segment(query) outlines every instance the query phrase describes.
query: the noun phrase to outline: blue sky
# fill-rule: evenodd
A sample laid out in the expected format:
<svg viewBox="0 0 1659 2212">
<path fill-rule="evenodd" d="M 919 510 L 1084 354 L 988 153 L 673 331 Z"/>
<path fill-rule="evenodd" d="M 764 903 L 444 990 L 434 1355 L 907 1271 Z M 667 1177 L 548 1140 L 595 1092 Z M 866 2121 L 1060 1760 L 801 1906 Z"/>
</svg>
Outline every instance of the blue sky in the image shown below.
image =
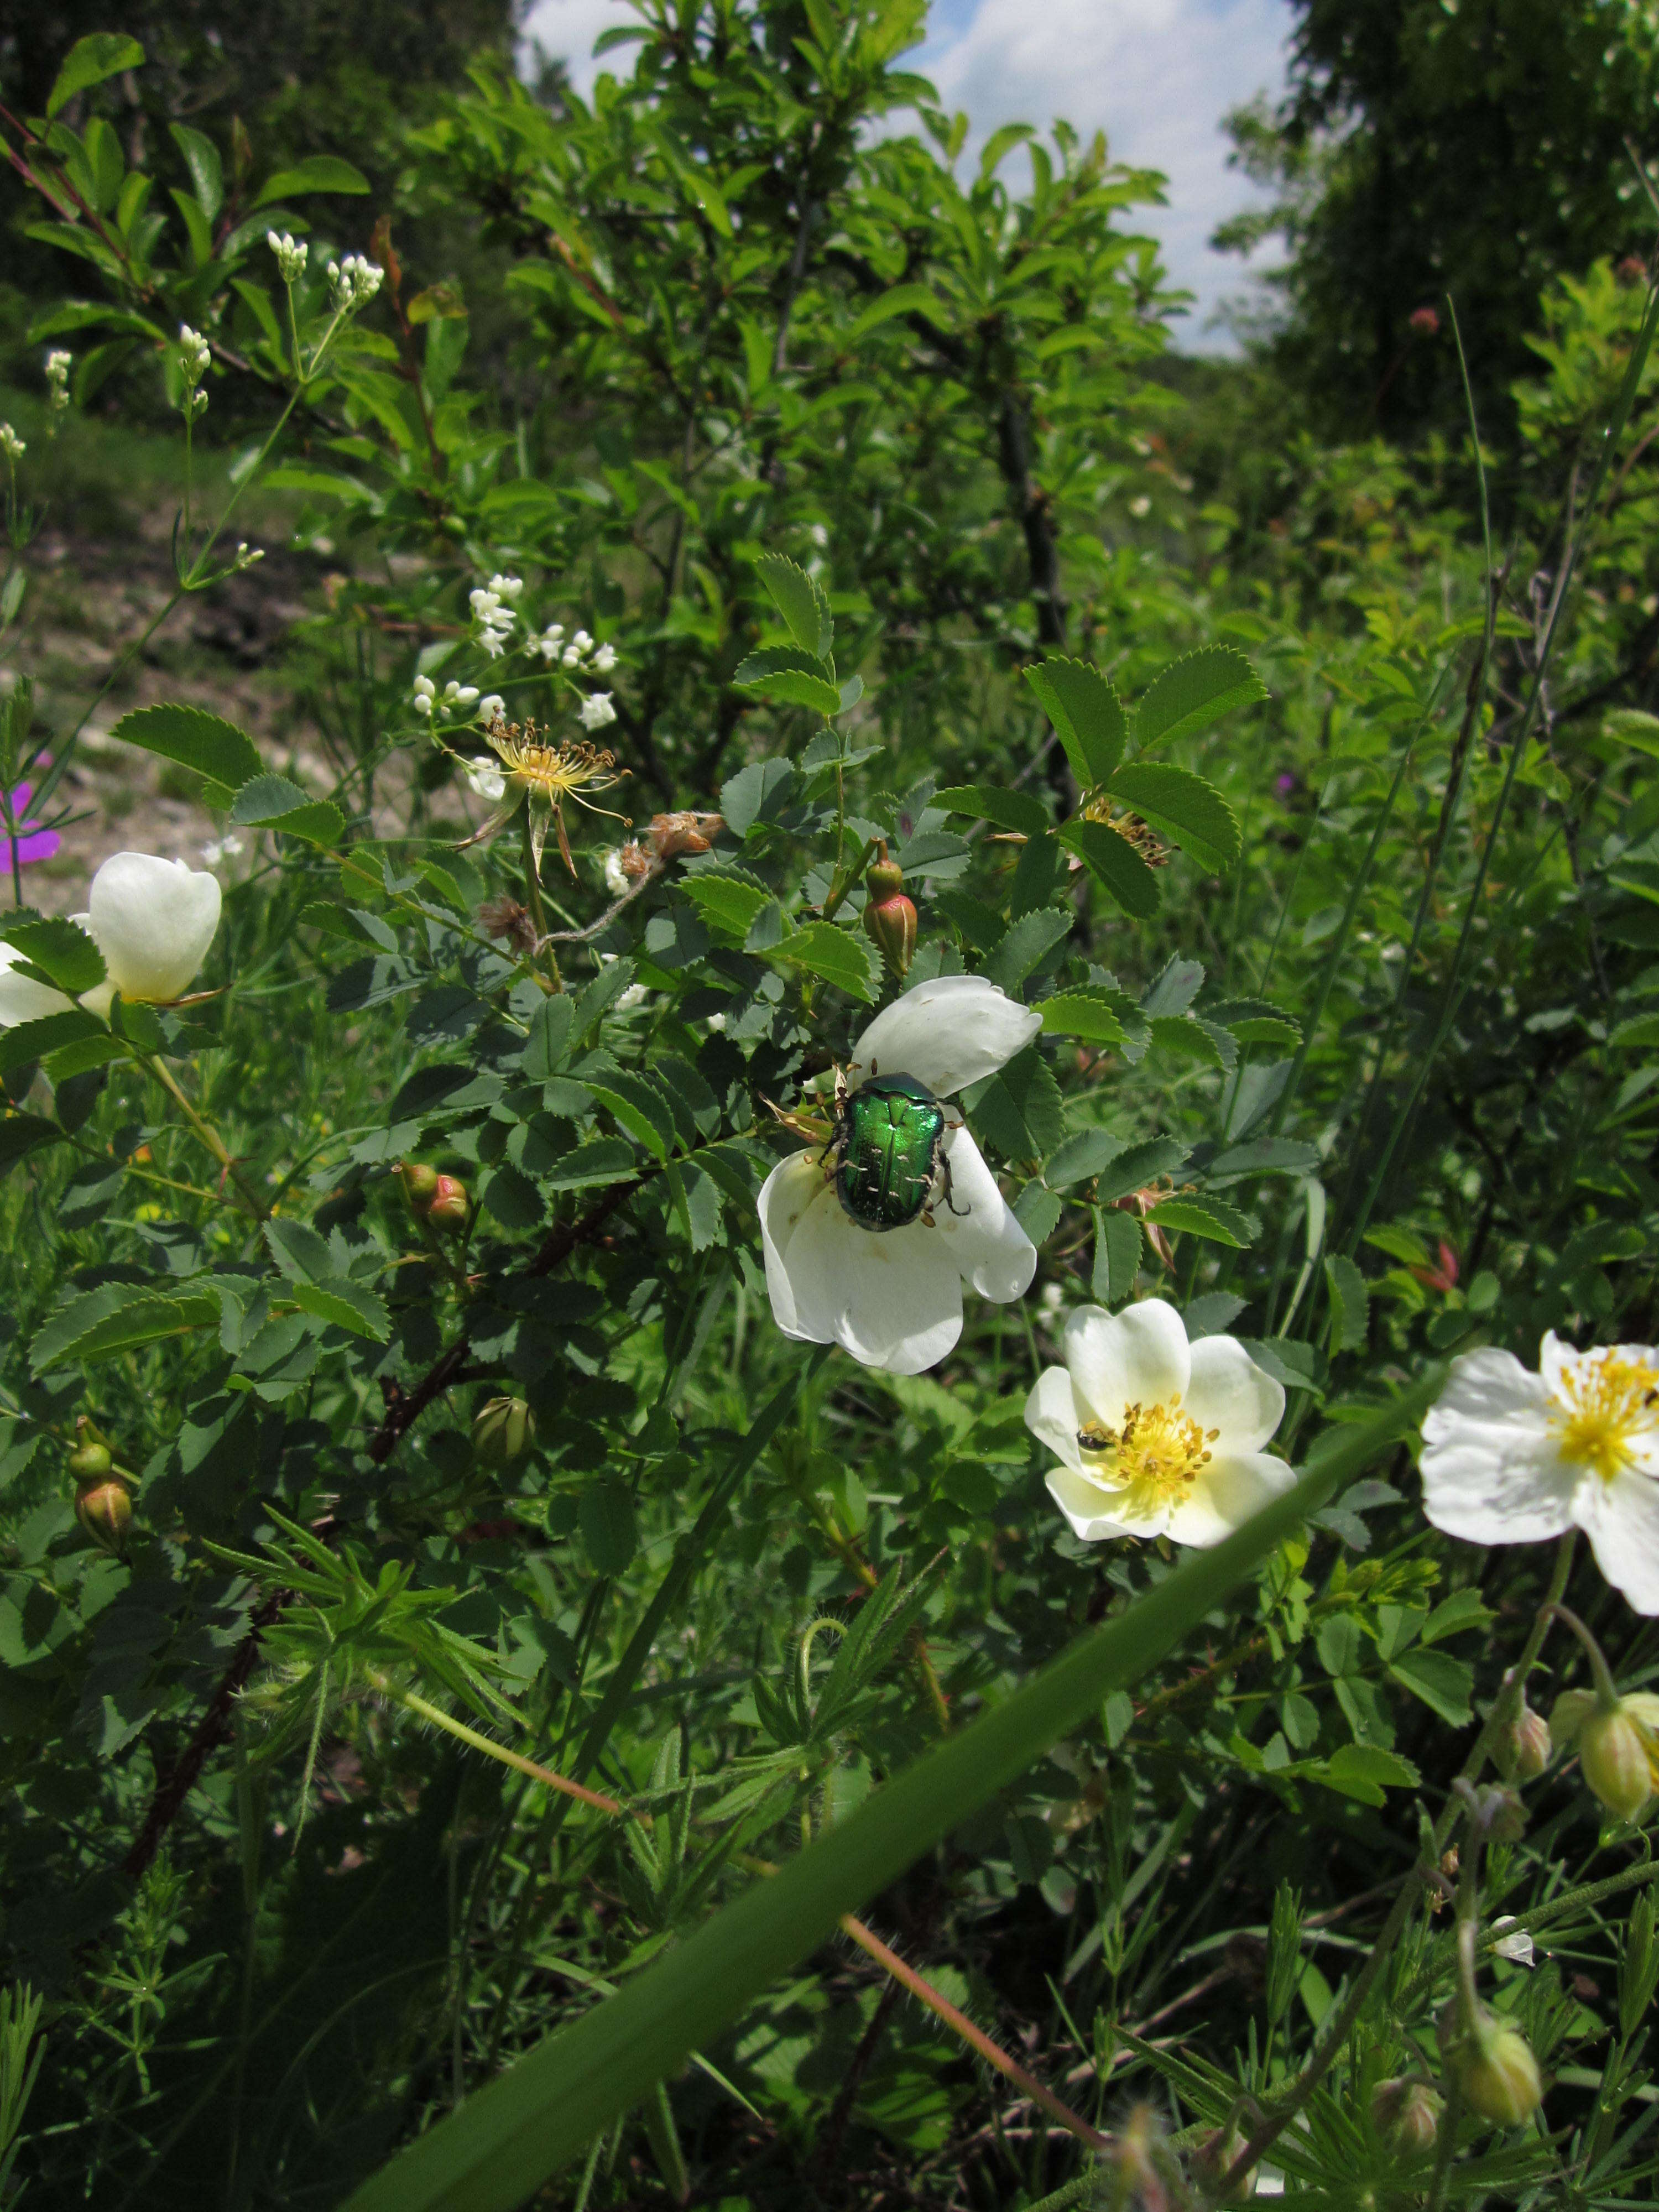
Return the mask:
<svg viewBox="0 0 1659 2212">
<path fill-rule="evenodd" d="M 1284 82 L 1285 44 L 1292 21 L 1288 0 L 934 0 L 927 42 L 910 64 L 933 79 L 946 107 L 968 111 L 977 138 L 1010 119 L 1043 125 L 1061 116 L 1085 132 L 1103 127 L 1115 158 L 1164 172 L 1168 206 L 1137 211 L 1137 223 L 1160 238 L 1172 279 L 1198 295 L 1179 341 L 1187 348 L 1212 348 L 1220 341 L 1203 327 L 1223 295 L 1243 289 L 1247 281 L 1238 262 L 1211 253 L 1206 240 L 1217 222 L 1253 200 L 1250 187 L 1228 167 L 1220 118 L 1227 109 L 1263 90 L 1276 94 Z M 572 61 L 578 82 L 592 82 L 592 40 L 607 26 L 635 20 L 619 0 L 537 0 L 527 23 L 530 34 Z M 611 65 L 626 68 L 625 49 Z"/>
</svg>

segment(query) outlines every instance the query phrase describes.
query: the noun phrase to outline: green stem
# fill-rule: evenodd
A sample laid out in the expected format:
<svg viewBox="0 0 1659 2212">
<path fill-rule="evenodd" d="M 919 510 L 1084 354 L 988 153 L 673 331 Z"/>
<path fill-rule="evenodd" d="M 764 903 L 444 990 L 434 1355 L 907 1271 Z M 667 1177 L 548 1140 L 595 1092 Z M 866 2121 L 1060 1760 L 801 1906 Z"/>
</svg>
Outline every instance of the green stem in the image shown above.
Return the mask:
<svg viewBox="0 0 1659 2212">
<path fill-rule="evenodd" d="M 616 1817 L 624 1811 L 619 1801 L 592 1790 L 501 1746 L 447 1714 L 414 1692 L 385 1684 L 385 1692 L 415 1714 L 473 1748 L 553 1789 Z"/>
<path fill-rule="evenodd" d="M 248 1182 L 220 1135 L 194 1107 L 163 1062 L 155 1055 L 140 1052 L 136 1056 L 176 1103 L 191 1128 L 217 1161 L 256 1219 L 264 1221 L 270 1218 L 270 1210 L 262 1195 Z"/>
<path fill-rule="evenodd" d="M 544 954 L 555 994 L 564 990 L 559 964 L 550 939 L 541 890 L 528 804 L 525 805 L 520 816 L 523 864 L 527 906 L 539 950 Z"/>
<path fill-rule="evenodd" d="M 1304 2107 L 1341 2051 L 1387 1960 L 1402 1933 L 1420 1893 L 1420 1877 L 1437 1864 L 1463 1807 L 1462 1798 L 1454 1794 L 1441 1814 L 1425 1857 L 1402 1881 L 1388 1918 L 1345 2001 L 1329 2018 L 1313 2057 L 1271 2114 L 1252 2134 L 1218 2186 L 1220 2197 L 1237 2186 Z M 1508 1672 L 1484 1727 L 1464 1763 L 1459 1779 L 1476 1783 L 1523 1692 L 1526 1676 L 1539 1656 L 1567 1581 L 1576 1543 L 1576 1532 L 1569 1532 L 1560 1539 L 1549 1587 L 1517 1664 Z"/>
<path fill-rule="evenodd" d="M 1553 1608 L 1554 1614 L 1570 1628 L 1586 1652 L 1600 1705 L 1603 1711 L 1617 1711 L 1621 1703 L 1617 1686 L 1600 1645 L 1589 1628 L 1577 1615 L 1563 1604 L 1557 1602 Z"/>
</svg>

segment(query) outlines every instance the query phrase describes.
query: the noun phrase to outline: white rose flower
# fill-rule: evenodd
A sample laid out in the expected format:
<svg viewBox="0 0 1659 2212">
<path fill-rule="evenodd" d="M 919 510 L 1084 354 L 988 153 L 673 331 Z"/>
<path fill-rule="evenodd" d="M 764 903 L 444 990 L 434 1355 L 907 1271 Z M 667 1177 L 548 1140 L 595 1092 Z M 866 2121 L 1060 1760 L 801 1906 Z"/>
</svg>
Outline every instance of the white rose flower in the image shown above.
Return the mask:
<svg viewBox="0 0 1659 2212">
<path fill-rule="evenodd" d="M 1026 1401 L 1026 1425 L 1064 1462 L 1047 1477 L 1049 1492 L 1081 1541 L 1165 1535 L 1200 1547 L 1217 1544 L 1297 1480 L 1293 1468 L 1263 1450 L 1284 1416 L 1285 1392 L 1232 1338 L 1218 1335 L 1190 1341 L 1174 1308 L 1151 1297 L 1113 1315 L 1094 1305 L 1073 1310 L 1062 1331 L 1065 1366 L 1045 1369 Z"/>
<path fill-rule="evenodd" d="M 82 995 L 80 1004 L 105 1016 L 117 991 L 125 1001 L 170 1002 L 187 990 L 201 966 L 217 927 L 222 902 L 220 885 L 212 873 L 191 870 L 184 861 L 123 851 L 107 859 L 92 878 L 88 912 L 70 917 L 92 937 L 103 954 L 108 978 Z M 72 1002 L 63 994 L 12 973 L 20 957 L 10 947 L 0 947 L 0 1028 L 66 1009 Z"/>
<path fill-rule="evenodd" d="M 896 1373 L 920 1373 L 945 1358 L 961 1334 L 964 1279 L 982 1296 L 1006 1304 L 1023 1297 L 1034 1275 L 1037 1255 L 965 1127 L 948 1125 L 942 1140 L 945 1169 L 926 1217 L 889 1230 L 872 1231 L 844 1212 L 826 1152 L 816 1146 L 783 1161 L 769 1176 L 758 1200 L 768 1286 L 775 1318 L 785 1334 L 806 1341 L 838 1343 L 861 1364 Z M 979 976 L 952 976 L 919 984 L 875 1018 L 861 1036 L 847 1079 L 851 1093 L 874 1078 L 909 1078 L 941 1099 L 997 1071 L 1038 1034 L 1042 1018 Z"/>
<path fill-rule="evenodd" d="M 1538 1374 L 1530 1373 L 1512 1354 L 1489 1346 L 1454 1359 L 1445 1389 L 1423 1423 L 1424 1510 L 1432 1523 L 1449 1534 L 1485 1545 L 1546 1540 L 1577 1526 L 1587 1534 L 1602 1573 L 1638 1613 L 1659 1615 L 1659 1349 L 1625 1344 L 1577 1352 L 1551 1333 L 1543 1337 Z"/>
<path fill-rule="evenodd" d="M 493 804 L 503 799 L 506 787 L 505 777 L 498 762 L 492 757 L 482 757 L 471 761 L 466 770 L 467 781 L 474 793 L 479 797 Z"/>
</svg>

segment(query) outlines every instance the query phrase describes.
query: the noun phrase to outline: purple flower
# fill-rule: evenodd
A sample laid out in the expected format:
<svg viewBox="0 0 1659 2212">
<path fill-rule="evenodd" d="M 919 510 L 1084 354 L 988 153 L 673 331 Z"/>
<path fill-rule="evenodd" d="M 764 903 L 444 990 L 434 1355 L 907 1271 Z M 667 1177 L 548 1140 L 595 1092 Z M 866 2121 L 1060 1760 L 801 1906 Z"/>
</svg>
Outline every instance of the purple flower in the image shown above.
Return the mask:
<svg viewBox="0 0 1659 2212">
<path fill-rule="evenodd" d="M 9 816 L 21 833 L 16 840 L 15 860 L 12 840 L 0 835 L 0 869 L 9 870 L 15 865 L 21 866 L 51 859 L 59 851 L 63 839 L 56 830 L 43 830 L 24 819 L 33 791 L 32 784 L 23 783 L 10 793 Z"/>
<path fill-rule="evenodd" d="M 1275 789 L 1281 799 L 1289 797 L 1297 787 L 1299 780 L 1294 774 L 1287 771 L 1280 773 L 1275 779 Z"/>
</svg>

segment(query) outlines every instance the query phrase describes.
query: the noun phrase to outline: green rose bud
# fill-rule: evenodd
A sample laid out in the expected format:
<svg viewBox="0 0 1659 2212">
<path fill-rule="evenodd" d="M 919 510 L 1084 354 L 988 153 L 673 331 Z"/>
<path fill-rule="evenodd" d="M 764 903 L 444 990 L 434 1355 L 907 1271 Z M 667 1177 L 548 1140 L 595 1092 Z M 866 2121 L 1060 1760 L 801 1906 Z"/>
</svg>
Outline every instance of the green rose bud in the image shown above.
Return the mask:
<svg viewBox="0 0 1659 2212">
<path fill-rule="evenodd" d="M 1550 1728 L 1545 1717 L 1528 1706 L 1523 1697 L 1518 1711 L 1513 1715 L 1494 1748 L 1494 1759 L 1501 1773 L 1510 1782 L 1523 1782 L 1539 1778 L 1547 1769 L 1554 1749 Z"/>
<path fill-rule="evenodd" d="M 426 1209 L 428 1219 L 441 1231 L 463 1230 L 470 1216 L 470 1205 L 465 1186 L 456 1178 L 444 1174 L 435 1177 L 434 1194 Z"/>
<path fill-rule="evenodd" d="M 919 922 L 915 904 L 904 893 L 902 871 L 888 859 L 884 842 L 880 848 L 880 858 L 867 871 L 866 880 L 868 896 L 863 916 L 863 927 L 893 973 L 902 977 L 913 962 Z"/>
<path fill-rule="evenodd" d="M 528 1404 L 521 1398 L 502 1395 L 491 1398 L 474 1417 L 471 1436 L 474 1455 L 482 1463 L 503 1470 L 514 1467 L 532 1450 L 536 1438 L 536 1419 Z"/>
<path fill-rule="evenodd" d="M 1463 2099 L 1472 2110 L 1498 2126 L 1513 2127 L 1521 2124 L 1535 2111 L 1542 2098 L 1542 2083 L 1537 2062 L 1523 2033 L 1480 2005 L 1452 2055 L 1452 2068 Z"/>
<path fill-rule="evenodd" d="M 1639 1692 L 1610 1700 L 1596 1691 L 1568 1691 L 1557 1699 L 1551 1718 L 1552 1734 L 1567 1747 L 1577 1746 L 1585 1781 L 1600 1804 L 1619 1819 L 1631 1821 L 1638 1817 L 1659 1784 L 1659 1747 L 1656 1742 L 1656 1729 L 1659 1728 L 1659 1695 Z"/>
<path fill-rule="evenodd" d="M 441 1179 L 436 1170 L 428 1164 L 405 1162 L 399 1164 L 398 1172 L 407 1202 L 411 1211 L 418 1215 L 428 1212 L 436 1194 Z"/>
<path fill-rule="evenodd" d="M 1434 2146 L 1445 2100 L 1425 2081 L 1408 2077 L 1397 2077 L 1380 2082 L 1371 2094 L 1370 2111 L 1372 2125 L 1384 2144 L 1402 2155 L 1421 2156 Z"/>
<path fill-rule="evenodd" d="M 101 1442 L 84 1440 L 70 1455 L 68 1465 L 70 1474 L 78 1485 L 100 1481 L 110 1475 L 112 1465 L 112 1454 Z"/>
<path fill-rule="evenodd" d="M 118 1553 L 124 1547 L 132 1517 L 132 1500 L 125 1483 L 107 1474 L 104 1479 L 82 1483 L 76 1491 L 75 1510 L 81 1525 L 102 1549 Z"/>
</svg>

